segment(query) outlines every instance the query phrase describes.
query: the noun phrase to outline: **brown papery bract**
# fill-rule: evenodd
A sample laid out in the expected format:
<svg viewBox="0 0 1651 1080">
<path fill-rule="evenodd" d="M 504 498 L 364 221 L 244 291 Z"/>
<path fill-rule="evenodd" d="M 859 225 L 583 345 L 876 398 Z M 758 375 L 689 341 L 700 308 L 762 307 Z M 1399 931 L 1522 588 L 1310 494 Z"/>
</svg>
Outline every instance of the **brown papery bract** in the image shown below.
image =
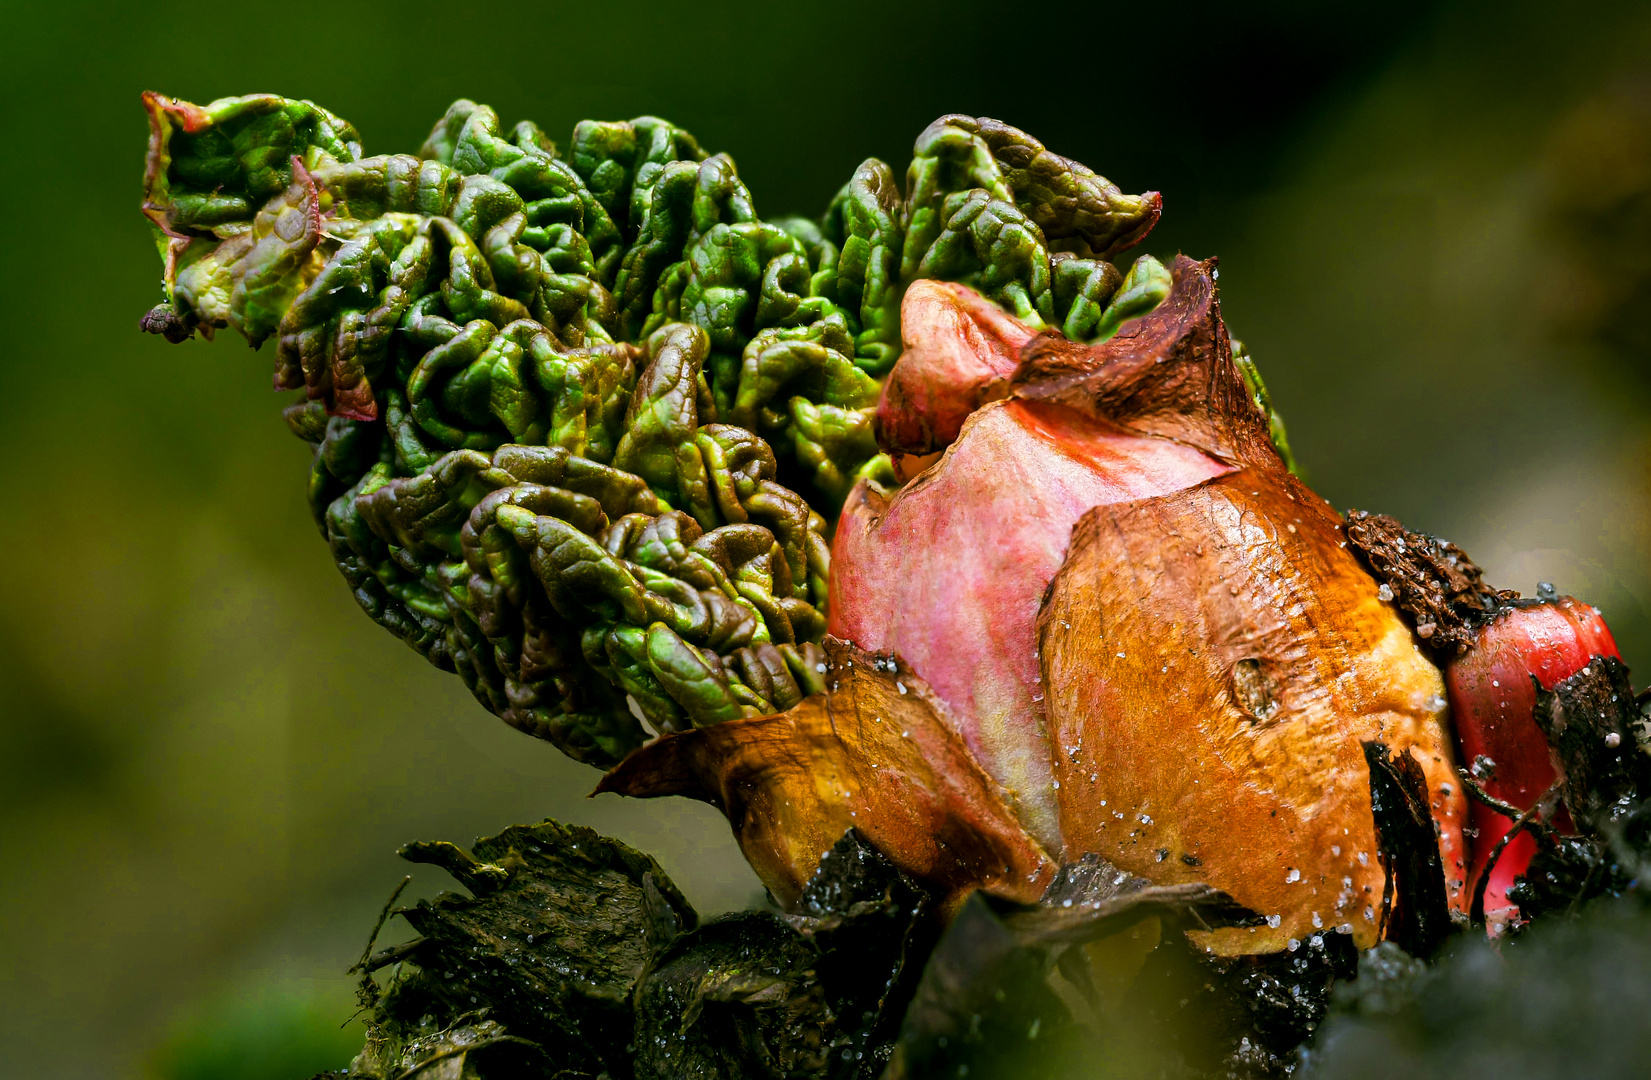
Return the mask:
<svg viewBox="0 0 1651 1080">
<path fill-rule="evenodd" d="M 944 895 L 958 896 L 974 887 L 1025 903 L 1038 899 L 1057 867 L 1008 809 L 1000 787 L 984 772 L 953 730 L 944 705 L 909 667 L 893 658 L 873 656 L 829 636 L 825 641 L 828 694 L 812 696 L 785 713 L 726 722 L 662 738 L 636 751 L 604 778 L 597 790 L 636 796 L 686 795 L 715 804 L 725 813 L 748 861 L 777 900 L 791 906 L 825 853 L 853 827 L 899 867 Z"/>
<path fill-rule="evenodd" d="M 1040 620 L 1040 648 L 1067 852 L 1091 851 L 1158 884 L 1204 881 L 1279 922 L 1277 926 L 1213 932 L 1203 943 L 1222 954 L 1267 951 L 1345 926 L 1361 949 L 1378 941 L 1385 883 L 1377 848 L 1363 741 L 1381 741 L 1397 756 L 1412 752 L 1425 775 L 1453 900 L 1461 907 L 1463 795 L 1454 775 L 1440 674 L 1419 651 L 1411 633 L 1339 540 L 1338 519 L 1326 504 L 1284 471 L 1249 468 L 1173 494 L 1093 509 L 1081 521 Z"/>
</svg>

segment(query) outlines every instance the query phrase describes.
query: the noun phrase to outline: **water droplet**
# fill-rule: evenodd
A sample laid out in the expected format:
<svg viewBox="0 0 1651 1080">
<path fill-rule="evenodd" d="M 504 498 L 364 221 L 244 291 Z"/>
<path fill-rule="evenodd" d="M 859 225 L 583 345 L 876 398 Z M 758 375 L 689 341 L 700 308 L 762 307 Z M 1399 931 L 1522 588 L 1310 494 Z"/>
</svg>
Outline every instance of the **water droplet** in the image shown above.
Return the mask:
<svg viewBox="0 0 1651 1080">
<path fill-rule="evenodd" d="M 1287 873 L 1285 879 L 1286 883 L 1295 883 L 1301 879 L 1301 874 L 1298 868 L 1290 868 Z"/>
<path fill-rule="evenodd" d="M 1385 602 L 1391 602 L 1394 598 L 1394 594 L 1388 583 L 1383 583 L 1378 590 L 1378 595 L 1379 599 Z"/>
</svg>

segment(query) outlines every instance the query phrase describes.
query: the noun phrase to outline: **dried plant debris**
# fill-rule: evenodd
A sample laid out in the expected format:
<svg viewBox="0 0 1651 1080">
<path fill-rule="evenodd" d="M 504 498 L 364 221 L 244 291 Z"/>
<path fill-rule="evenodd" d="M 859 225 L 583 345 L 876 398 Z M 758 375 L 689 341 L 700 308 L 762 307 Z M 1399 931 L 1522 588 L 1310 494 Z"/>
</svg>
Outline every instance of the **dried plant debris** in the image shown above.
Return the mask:
<svg viewBox="0 0 1651 1080">
<path fill-rule="evenodd" d="M 1383 892 L 1383 920 L 1386 939 L 1423 958 L 1433 956 L 1452 930 L 1443 865 L 1439 856 L 1436 828 L 1430 813 L 1426 781 L 1414 755 L 1391 756 L 1387 747 L 1377 741 L 1363 744 L 1370 772 L 1371 803 L 1379 840 L 1378 855 L 1388 883 Z"/>
<path fill-rule="evenodd" d="M 1482 570 L 1456 545 L 1434 536 L 1412 531 L 1390 516 L 1351 509 L 1346 516 L 1345 528 L 1348 544 L 1411 621 L 1424 646 L 1437 657 L 1448 659 L 1469 648 L 1476 625 L 1503 604 L 1517 597 L 1518 593 L 1493 589 L 1482 581 Z"/>
<path fill-rule="evenodd" d="M 638 988 L 636 1000 L 635 1076 L 702 1079 L 743 1077 L 875 1077 L 881 1073 L 910 993 L 910 983 L 932 944 L 929 897 L 851 830 L 828 852 L 799 902 L 799 914 L 781 916 L 768 912 L 742 912 L 723 917 L 681 937 L 661 953 Z"/>
<path fill-rule="evenodd" d="M 679 1077 L 689 1080 L 729 1076 L 777 1077 L 822 1073 L 836 1019 L 812 971 L 816 955 L 809 943 L 771 912 L 742 912 L 709 924 L 665 951 L 638 990 L 634 1068 L 638 1076 Z"/>
<path fill-rule="evenodd" d="M 391 1079 L 416 1066 L 482 1018 L 513 1037 L 543 1048 L 556 1072 L 594 1076 L 626 1067 L 633 1022 L 631 995 L 664 935 L 696 925 L 694 910 L 653 860 L 587 829 L 547 822 L 476 841 L 469 855 L 452 844 L 413 844 L 402 850 L 404 858 L 441 865 L 470 890 L 471 896 L 446 893 L 397 912 L 422 936 L 379 953 L 364 966 L 371 970 L 399 963 L 374 1011 L 374 1038 L 351 1075 Z"/>
<path fill-rule="evenodd" d="M 349 1077 L 404 1080 L 442 1064 L 441 1076 L 460 1077 L 699 1077 L 874 1076 L 881 1072 L 910 991 L 909 961 L 926 957 L 933 935 L 928 896 L 852 831 L 827 854 L 794 916 L 748 910 L 700 924 L 695 912 L 653 860 L 587 829 L 546 822 L 477 841 L 469 853 L 445 842 L 408 845 L 403 857 L 442 866 L 470 890 L 396 910 L 421 936 L 364 960 L 364 1001 L 372 1007 L 369 1043 L 348 1072 Z M 382 990 L 368 973 L 393 969 Z"/>
<path fill-rule="evenodd" d="M 1557 683 L 1550 692 L 1536 683 L 1535 719 L 1546 737 L 1560 771 L 1560 791 L 1573 818 L 1599 832 L 1626 815 L 1651 783 L 1651 760 L 1638 740 L 1638 714 L 1633 698 L 1627 667 L 1615 658 L 1595 658 L 1578 673 Z"/>
<path fill-rule="evenodd" d="M 1640 710 L 1629 689 L 1627 668 L 1614 658 L 1596 658 L 1580 671 L 1546 691 L 1537 683 L 1534 715 L 1551 748 L 1560 776 L 1549 796 L 1515 818 L 1516 826 L 1528 829 L 1537 838 L 1537 851 L 1509 892 L 1525 923 L 1547 914 L 1575 912 L 1585 901 L 1635 888 L 1651 853 L 1651 808 L 1642 801 L 1651 781 L 1651 761 L 1639 737 Z M 1502 812 L 1513 817 L 1514 807 L 1501 807 Z"/>
</svg>

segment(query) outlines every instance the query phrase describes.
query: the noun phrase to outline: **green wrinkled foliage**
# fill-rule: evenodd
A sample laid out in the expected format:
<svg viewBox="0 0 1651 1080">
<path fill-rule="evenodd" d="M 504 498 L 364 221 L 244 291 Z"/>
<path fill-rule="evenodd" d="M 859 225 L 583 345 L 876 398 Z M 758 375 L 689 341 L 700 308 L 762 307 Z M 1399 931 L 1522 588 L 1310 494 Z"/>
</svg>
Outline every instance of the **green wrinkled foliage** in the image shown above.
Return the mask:
<svg viewBox="0 0 1651 1080">
<path fill-rule="evenodd" d="M 258 209 L 295 180 L 294 158 L 305 168 L 360 157 L 360 139 L 353 126 L 310 102 L 286 100 L 270 94 L 220 99 L 203 108 L 151 94 L 144 97 L 154 125 L 157 145 L 151 151 L 145 210 L 156 222 L 171 231 L 205 231 L 225 238 L 243 230 Z"/>
<path fill-rule="evenodd" d="M 173 340 L 228 327 L 257 343 L 274 340 L 276 386 L 303 390 L 287 420 L 317 450 L 308 493 L 317 522 L 363 609 L 437 665 L 457 672 L 489 710 L 586 762 L 611 765 L 655 730 L 664 731 L 790 707 L 811 683 L 829 576 L 828 518 L 859 478 L 894 482 L 871 428 L 883 378 L 900 353 L 899 306 L 906 284 L 922 276 L 965 282 L 1029 323 L 1100 341 L 1163 299 L 1168 274 L 1151 258 L 1122 275 L 1107 259 L 1143 236 L 1159 215 L 1157 195 L 1125 196 L 1102 178 L 997 121 L 944 116 L 920 136 L 904 192 L 882 161 L 864 162 L 818 220 L 762 218 L 728 154 L 707 154 L 688 133 L 658 118 L 578 124 L 564 152 L 531 122 L 506 128 L 491 108 L 461 99 L 438 121 L 417 153 L 366 157 L 353 127 L 312 104 L 263 95 L 197 105 L 146 95 L 153 126 L 144 203 L 164 255 L 167 299 L 143 324 Z"/>
</svg>

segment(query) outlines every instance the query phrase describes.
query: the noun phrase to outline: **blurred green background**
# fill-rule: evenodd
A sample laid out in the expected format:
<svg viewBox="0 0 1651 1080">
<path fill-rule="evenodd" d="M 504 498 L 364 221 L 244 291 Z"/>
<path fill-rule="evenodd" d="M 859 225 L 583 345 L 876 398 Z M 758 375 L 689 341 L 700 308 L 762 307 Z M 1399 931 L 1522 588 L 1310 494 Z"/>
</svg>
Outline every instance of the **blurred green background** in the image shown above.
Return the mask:
<svg viewBox="0 0 1651 1080">
<path fill-rule="evenodd" d="M 546 816 L 587 824 L 655 854 L 704 912 L 744 906 L 760 894 L 715 812 L 699 804 L 584 798 L 596 775 L 506 727 L 358 612 L 314 533 L 302 496 L 308 450 L 285 430 L 264 357 L 229 335 L 174 347 L 137 331 L 137 319 L 158 297 L 158 264 L 139 206 L 146 88 L 198 101 L 260 90 L 313 99 L 357 124 L 369 153 L 413 150 L 453 97 L 470 96 L 564 136 L 579 118 L 662 113 L 736 159 L 764 214 L 819 211 L 861 158 L 876 154 L 902 170 L 913 138 L 936 115 L 955 111 L 1004 118 L 1132 190 L 1163 190 L 1167 215 L 1148 250 L 1222 256 L 1225 314 L 1259 360 L 1312 483 L 1337 506 L 1382 510 L 1463 544 L 1497 584 L 1529 591 L 1546 579 L 1601 606 L 1643 680 L 1651 664 L 1651 13 L 1642 5 L 1377 2 L 1041 6 L 871 1 L 782 5 L 497 3 L 124 5 L 98 0 L 6 5 L 1 126 L 14 205 L 0 264 L 0 312 L 9 335 L 0 369 L 0 544 L 13 568 L 0 603 L 0 1072 L 15 1076 L 300 1078 L 345 1061 L 360 1044 L 345 968 L 404 866 L 392 852 L 410 838 L 468 838 Z M 413 893 L 439 891 L 443 875 L 420 867 Z"/>
</svg>

